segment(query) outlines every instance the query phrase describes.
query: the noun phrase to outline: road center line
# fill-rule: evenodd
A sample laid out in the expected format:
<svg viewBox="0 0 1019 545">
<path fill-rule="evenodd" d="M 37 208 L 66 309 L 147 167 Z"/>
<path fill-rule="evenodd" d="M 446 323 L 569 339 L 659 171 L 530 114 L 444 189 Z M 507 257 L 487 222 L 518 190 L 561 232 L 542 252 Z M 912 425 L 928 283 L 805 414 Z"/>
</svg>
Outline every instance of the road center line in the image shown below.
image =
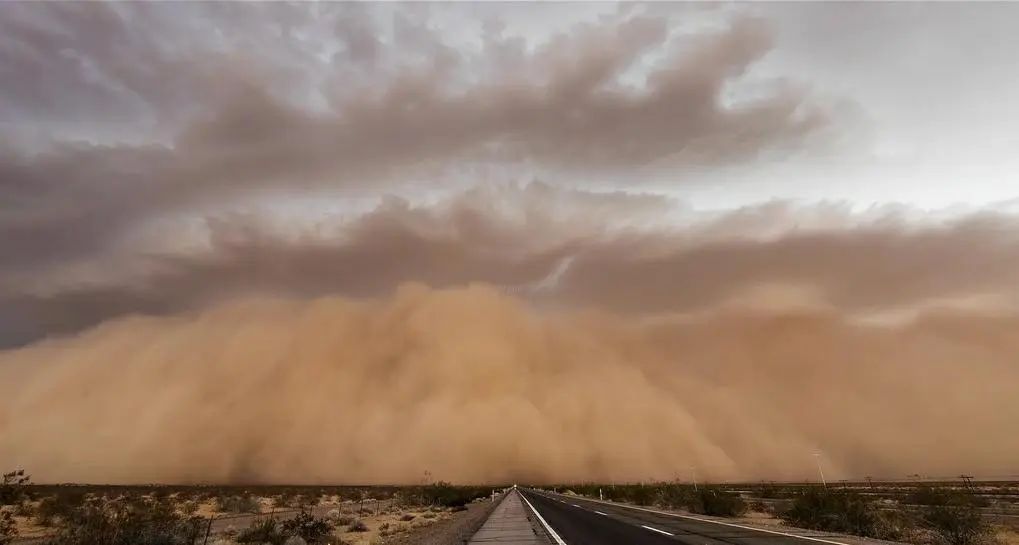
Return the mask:
<svg viewBox="0 0 1019 545">
<path fill-rule="evenodd" d="M 642 525 L 643 528 L 662 534 L 669 536 L 674 536 L 674 534 L 672 533 L 645 525 Z"/>
<path fill-rule="evenodd" d="M 595 510 L 594 512 L 600 515 L 607 516 L 609 516 L 606 513 Z"/>
</svg>

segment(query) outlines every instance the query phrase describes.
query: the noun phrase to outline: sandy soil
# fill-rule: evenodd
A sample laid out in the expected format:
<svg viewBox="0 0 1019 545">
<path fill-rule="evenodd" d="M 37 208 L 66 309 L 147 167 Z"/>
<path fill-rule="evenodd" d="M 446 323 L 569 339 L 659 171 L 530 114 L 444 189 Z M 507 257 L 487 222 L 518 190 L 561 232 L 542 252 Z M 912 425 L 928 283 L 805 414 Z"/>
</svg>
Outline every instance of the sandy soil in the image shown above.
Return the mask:
<svg viewBox="0 0 1019 545">
<path fill-rule="evenodd" d="M 1003 545 L 1019 545 L 1019 530 L 1012 528 L 1000 527 L 996 529 L 994 537 L 998 544 Z"/>
<path fill-rule="evenodd" d="M 422 528 L 442 523 L 457 515 L 446 510 L 409 509 L 376 515 L 359 517 L 369 530 L 362 532 L 351 532 L 342 527 L 338 528 L 335 534 L 339 539 L 334 544 L 341 543 L 349 545 L 370 545 L 395 542 L 398 538 L 410 534 L 419 533 Z M 405 515 L 414 517 L 408 521 L 401 520 Z"/>
</svg>

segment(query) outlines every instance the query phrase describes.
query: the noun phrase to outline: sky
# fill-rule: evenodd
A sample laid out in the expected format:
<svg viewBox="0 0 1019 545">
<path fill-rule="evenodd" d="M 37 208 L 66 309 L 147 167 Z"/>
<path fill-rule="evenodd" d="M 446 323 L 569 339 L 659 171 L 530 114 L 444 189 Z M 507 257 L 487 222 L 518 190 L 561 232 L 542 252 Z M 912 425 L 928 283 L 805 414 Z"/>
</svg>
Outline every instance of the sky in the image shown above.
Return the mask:
<svg viewBox="0 0 1019 545">
<path fill-rule="evenodd" d="M 202 3 L 6 2 L 0 5 L 0 379 L 0 458 L 36 468 L 45 480 L 414 481 L 424 466 L 453 480 L 668 477 L 673 468 L 695 465 L 718 479 L 799 477 L 823 450 L 834 475 L 1019 473 L 1017 438 L 998 438 L 1019 415 L 1019 404 L 1000 385 L 1019 378 L 1009 329 L 1018 321 L 1019 209 L 1019 38 L 1010 27 L 1019 14 L 1015 3 Z M 352 415 L 327 419 L 328 436 L 301 427 L 286 449 L 273 442 L 266 417 L 331 414 L 330 403 Z M 781 400 L 807 387 L 841 436 Z M 973 444 L 919 460 L 921 451 L 943 443 L 945 426 L 965 426 Z M 192 439 L 191 461 L 158 455 L 167 432 Z M 496 437 L 490 417 L 517 410 L 511 431 Z M 81 458 L 68 457 L 65 440 L 95 428 L 104 438 L 80 437 Z M 459 450 L 489 453 L 466 460 L 439 447 L 441 437 Z M 433 416 L 405 437 L 409 411 Z M 307 453 L 340 450 L 343 468 Z M 396 443 L 415 461 L 378 455 Z M 601 406 L 612 397 L 629 409 L 609 416 Z M 548 437 L 542 446 L 518 446 L 526 436 Z M 278 395 L 270 409 L 247 401 Z"/>
</svg>

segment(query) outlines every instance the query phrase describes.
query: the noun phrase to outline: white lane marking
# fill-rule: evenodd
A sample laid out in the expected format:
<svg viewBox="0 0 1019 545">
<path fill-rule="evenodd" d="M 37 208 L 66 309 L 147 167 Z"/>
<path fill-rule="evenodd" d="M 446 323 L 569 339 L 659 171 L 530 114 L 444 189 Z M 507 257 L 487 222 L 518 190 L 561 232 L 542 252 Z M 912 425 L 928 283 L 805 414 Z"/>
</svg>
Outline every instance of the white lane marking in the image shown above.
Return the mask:
<svg viewBox="0 0 1019 545">
<path fill-rule="evenodd" d="M 818 538 L 759 528 L 697 517 L 628 505 L 620 503 L 613 503 L 599 500 L 589 499 L 585 499 L 585 501 L 600 503 L 631 509 L 702 522 L 715 524 L 782 536 L 835 545 L 848 545 L 847 543 Z"/>
<path fill-rule="evenodd" d="M 541 523 L 554 540 L 557 545 L 567 545 L 562 539 L 540 514 L 523 494 L 520 494 L 520 496 L 536 516 Z"/>
<path fill-rule="evenodd" d="M 594 512 L 600 515 L 607 516 L 609 516 L 606 513 L 595 510 Z"/>
<path fill-rule="evenodd" d="M 580 508 L 582 507 L 576 504 L 570 504 L 573 506 L 579 508 Z"/>
<path fill-rule="evenodd" d="M 643 528 L 662 534 L 669 536 L 674 536 L 674 534 L 655 528 L 646 525 L 642 525 Z"/>
</svg>

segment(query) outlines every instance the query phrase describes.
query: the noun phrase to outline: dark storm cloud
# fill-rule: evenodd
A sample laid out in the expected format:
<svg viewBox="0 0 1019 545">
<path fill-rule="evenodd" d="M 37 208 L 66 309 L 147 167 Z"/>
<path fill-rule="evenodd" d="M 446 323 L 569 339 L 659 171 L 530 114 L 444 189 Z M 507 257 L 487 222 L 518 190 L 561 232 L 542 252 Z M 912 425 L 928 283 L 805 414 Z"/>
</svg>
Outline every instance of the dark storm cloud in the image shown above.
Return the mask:
<svg viewBox="0 0 1019 545">
<path fill-rule="evenodd" d="M 303 6 L 281 3 L 250 4 L 214 3 L 135 4 L 90 2 L 5 2 L 0 9 L 0 76 L 6 82 L 0 96 L 0 120 L 28 124 L 74 126 L 76 136 L 87 136 L 97 127 L 173 121 L 202 108 L 208 100 L 231 90 L 223 81 L 228 76 L 252 78 L 267 86 L 283 74 L 292 86 L 300 72 L 292 67 L 308 64 L 312 52 L 302 47 L 302 42 L 289 36 L 292 28 L 310 26 L 317 17 L 339 17 L 345 11 L 339 6 Z"/>
<path fill-rule="evenodd" d="M 813 303 L 831 305 L 849 313 L 864 313 L 958 298 L 991 296 L 1005 306 L 1015 301 L 1014 272 L 1019 265 L 1019 226 L 1013 216 L 982 214 L 920 227 L 890 213 L 867 219 L 828 208 L 795 207 L 779 203 L 686 221 L 686 227 L 664 227 L 660 218 L 675 211 L 670 201 L 653 196 L 562 191 L 539 183 L 524 188 L 476 189 L 434 206 L 414 206 L 396 198 L 351 221 L 326 221 L 312 229 L 285 234 L 256 216 L 228 216 L 208 220 L 209 245 L 202 252 L 148 256 L 140 276 L 40 295 L 8 295 L 1 305 L 0 320 L 21 325 L 5 330 L 4 344 L 18 344 L 49 333 L 72 332 L 127 313 L 160 314 L 199 308 L 218 301 L 257 294 L 303 297 L 337 294 L 358 297 L 383 297 L 407 281 L 448 288 L 483 281 L 542 305 L 597 308 L 612 312 L 643 313 L 688 312 L 720 304 L 773 285 L 809 293 Z"/>
<path fill-rule="evenodd" d="M 633 167 L 683 154 L 690 160 L 711 162 L 752 157 L 757 151 L 792 142 L 825 124 L 823 115 L 803 103 L 802 97 L 791 90 L 739 108 L 725 108 L 720 102 L 723 87 L 769 49 L 768 32 L 757 22 L 739 20 L 727 32 L 698 39 L 690 52 L 671 55 L 647 74 L 648 88 L 639 92 L 618 87 L 616 79 L 650 49 L 665 47 L 666 25 L 658 20 L 635 17 L 615 25 L 579 29 L 538 49 L 523 60 L 523 73 L 512 72 L 456 90 L 448 89 L 449 72 L 438 52 L 430 69 L 401 76 L 384 88 L 339 104 L 336 113 L 316 115 L 282 104 L 263 91 L 254 88 L 211 116 L 189 127 L 177 141 L 182 153 L 206 158 L 220 176 L 249 179 L 257 172 L 294 177 L 359 173 L 418 162 L 443 161 L 459 156 L 531 161 L 571 169 Z M 453 64 L 469 61 L 455 58 Z"/>
<path fill-rule="evenodd" d="M 438 32 L 398 12 L 393 17 L 396 34 L 388 48 L 411 47 L 425 61 L 403 68 L 393 60 L 401 51 L 381 50 L 381 41 L 370 37 L 374 20 L 361 8 L 242 4 L 5 4 L 0 24 L 0 69 L 11 84 L 0 91 L 3 117 L 11 126 L 37 130 L 49 120 L 70 126 L 67 133 L 87 137 L 91 122 L 99 134 L 110 123 L 137 122 L 143 144 L 56 142 L 42 152 L 10 149 L 0 156 L 0 186 L 8 197 L 0 206 L 0 270 L 23 271 L 105 251 L 119 238 L 153 217 L 240 197 L 263 187 L 372 187 L 403 179 L 422 166 L 442 170 L 460 159 L 581 171 L 599 167 L 603 172 L 661 162 L 749 160 L 760 150 L 791 145 L 823 124 L 825 118 L 791 89 L 733 108 L 722 106 L 721 95 L 725 86 L 771 48 L 767 29 L 759 21 L 735 20 L 724 32 L 676 39 L 662 20 L 633 15 L 581 26 L 531 50 L 508 38 L 501 45 L 504 55 L 467 55 L 438 39 Z M 324 50 L 315 47 L 319 26 L 336 45 L 330 67 L 347 58 L 352 64 L 377 64 L 365 81 L 324 79 L 316 85 L 315 65 Z M 646 90 L 626 89 L 619 77 L 653 50 L 662 57 L 649 68 Z M 145 141 L 149 120 L 152 132 L 169 131 L 169 141 Z M 331 105 L 327 109 L 304 104 L 319 95 Z"/>
</svg>

